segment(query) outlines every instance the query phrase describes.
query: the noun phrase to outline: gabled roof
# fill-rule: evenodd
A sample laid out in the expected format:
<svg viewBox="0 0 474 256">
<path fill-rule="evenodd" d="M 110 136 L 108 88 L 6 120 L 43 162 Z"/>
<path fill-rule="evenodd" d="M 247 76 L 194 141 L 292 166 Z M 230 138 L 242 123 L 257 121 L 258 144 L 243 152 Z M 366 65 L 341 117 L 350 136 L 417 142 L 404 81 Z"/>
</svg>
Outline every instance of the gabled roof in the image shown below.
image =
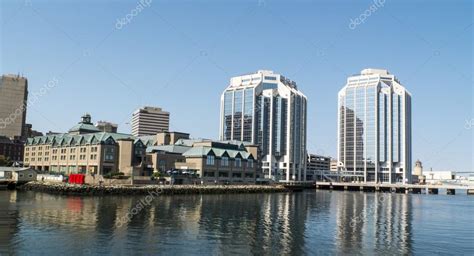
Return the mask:
<svg viewBox="0 0 474 256">
<path fill-rule="evenodd" d="M 234 150 L 222 149 L 213 147 L 201 146 L 196 146 L 198 147 L 193 147 L 184 153 L 183 152 L 183 156 L 192 157 L 200 157 L 210 155 L 214 155 L 218 157 L 227 156 L 232 159 L 236 158 L 249 159 L 254 159 L 253 155 L 243 150 Z"/>
<path fill-rule="evenodd" d="M 49 144 L 54 146 L 58 145 L 67 146 L 79 145 L 90 144 L 100 144 L 104 143 L 109 139 L 113 139 L 114 143 L 115 142 L 120 139 L 134 139 L 133 135 L 117 133 L 97 132 L 99 133 L 77 134 L 61 134 L 44 136 L 40 136 L 32 138 L 27 139 L 26 145 L 42 145 Z"/>
<path fill-rule="evenodd" d="M 206 156 L 213 150 L 209 147 L 206 147 L 202 146 L 200 147 L 193 147 L 184 153 L 183 152 L 183 156 Z M 214 155 L 216 154 L 213 151 Z"/>
<path fill-rule="evenodd" d="M 148 135 L 144 136 L 141 136 L 136 139 L 140 139 L 143 143 L 145 145 L 148 147 L 150 146 L 154 146 L 156 143 L 157 138 L 156 135 Z"/>
</svg>

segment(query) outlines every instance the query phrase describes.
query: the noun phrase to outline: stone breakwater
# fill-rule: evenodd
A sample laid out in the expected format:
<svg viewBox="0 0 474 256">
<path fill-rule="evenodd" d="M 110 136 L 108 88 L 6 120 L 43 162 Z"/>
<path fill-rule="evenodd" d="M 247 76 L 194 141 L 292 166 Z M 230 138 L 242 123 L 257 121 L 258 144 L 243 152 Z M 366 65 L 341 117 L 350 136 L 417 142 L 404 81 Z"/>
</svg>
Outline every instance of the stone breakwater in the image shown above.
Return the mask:
<svg viewBox="0 0 474 256">
<path fill-rule="evenodd" d="M 171 186 L 167 185 L 163 186 L 158 185 L 138 186 L 127 186 L 121 185 L 107 186 L 85 185 L 80 185 L 61 183 L 34 182 L 30 182 L 16 188 L 19 190 L 26 191 L 36 191 L 64 195 L 146 195 L 153 193 L 163 195 L 205 194 L 225 194 L 248 193 L 268 193 L 289 192 L 284 186 L 278 185 L 273 186 L 267 185 L 177 185 Z"/>
</svg>

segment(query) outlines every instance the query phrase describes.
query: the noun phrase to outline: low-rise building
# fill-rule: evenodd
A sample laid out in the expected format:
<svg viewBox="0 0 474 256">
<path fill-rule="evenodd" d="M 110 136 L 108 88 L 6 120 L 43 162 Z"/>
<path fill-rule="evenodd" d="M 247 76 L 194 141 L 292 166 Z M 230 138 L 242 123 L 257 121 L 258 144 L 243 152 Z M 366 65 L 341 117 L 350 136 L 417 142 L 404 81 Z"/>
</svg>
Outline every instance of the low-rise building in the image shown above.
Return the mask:
<svg viewBox="0 0 474 256">
<path fill-rule="evenodd" d="M 331 157 L 330 159 L 330 157 L 313 154 L 308 154 L 307 169 L 308 171 L 323 170 L 325 171 L 330 170 Z"/>
<path fill-rule="evenodd" d="M 163 145 L 161 146 L 155 146 L 147 147 L 147 175 L 143 175 L 145 176 L 150 175 L 155 172 L 165 173 L 176 168 L 176 163 L 181 163 L 186 161 L 186 157 L 182 155 L 191 148 L 190 146 L 178 145 Z"/>
<path fill-rule="evenodd" d="M 100 175 L 117 172 L 122 172 L 126 175 L 139 175 L 142 173 L 146 147 L 143 142 L 128 134 L 112 133 L 102 132 L 92 124 L 90 115 L 86 114 L 79 123 L 68 131 L 68 133 L 34 137 L 27 140 L 24 151 L 24 164 L 36 170 L 55 172 L 59 172 L 67 174 L 74 173 L 81 173 L 94 175 L 98 174 Z"/>
<path fill-rule="evenodd" d="M 194 173 L 199 180 L 205 183 L 218 183 L 222 184 L 231 183 L 255 183 L 257 168 L 257 160 L 255 156 L 257 147 L 252 145 L 246 145 L 243 143 L 201 140 L 180 139 L 173 145 L 154 146 L 147 149 L 147 161 L 154 171 L 165 173 Z"/>
<path fill-rule="evenodd" d="M 331 159 L 330 164 L 330 171 L 332 171 L 336 172 L 337 170 L 338 164 L 337 159 Z"/>
<path fill-rule="evenodd" d="M 454 180 L 456 177 L 456 173 L 451 171 L 426 171 L 428 172 L 424 172 L 423 175 L 425 178 L 427 183 L 429 183 L 447 180 Z"/>
<path fill-rule="evenodd" d="M 37 172 L 34 170 L 30 168 L 16 167 L 0 167 L 0 175 L 3 179 L 12 180 L 18 182 L 23 182 L 36 181 L 37 177 Z"/>
<path fill-rule="evenodd" d="M 203 182 L 210 183 L 210 182 L 219 183 L 254 183 L 256 176 L 256 165 L 254 156 L 245 149 L 245 147 L 240 147 L 236 145 L 210 141 L 203 141 L 205 142 L 194 143 L 192 148 L 183 154 L 186 158 L 186 163 L 177 163 L 176 167 L 180 169 L 190 169 L 195 170 Z"/>
</svg>

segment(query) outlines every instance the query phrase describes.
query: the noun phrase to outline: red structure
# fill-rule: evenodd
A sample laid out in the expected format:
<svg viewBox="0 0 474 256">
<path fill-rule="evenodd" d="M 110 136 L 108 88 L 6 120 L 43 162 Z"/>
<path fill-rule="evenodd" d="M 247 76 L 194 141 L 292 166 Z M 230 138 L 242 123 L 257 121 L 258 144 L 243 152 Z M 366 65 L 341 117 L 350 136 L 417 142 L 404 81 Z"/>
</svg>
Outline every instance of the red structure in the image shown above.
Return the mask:
<svg viewBox="0 0 474 256">
<path fill-rule="evenodd" d="M 85 182 L 85 175 L 83 174 L 70 174 L 69 179 L 69 183 L 72 184 L 84 184 Z"/>
</svg>

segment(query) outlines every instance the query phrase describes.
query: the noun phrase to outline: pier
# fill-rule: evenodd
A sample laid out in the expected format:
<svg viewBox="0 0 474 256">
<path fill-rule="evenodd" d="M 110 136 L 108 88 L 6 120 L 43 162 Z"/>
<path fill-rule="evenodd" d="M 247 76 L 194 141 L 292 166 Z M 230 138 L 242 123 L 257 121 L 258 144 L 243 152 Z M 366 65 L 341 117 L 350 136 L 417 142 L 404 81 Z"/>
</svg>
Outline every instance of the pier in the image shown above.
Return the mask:
<svg viewBox="0 0 474 256">
<path fill-rule="evenodd" d="M 354 183 L 332 182 L 316 182 L 316 189 L 347 191 L 379 192 L 403 193 L 407 194 L 411 193 L 416 194 L 439 194 L 439 190 L 445 190 L 447 195 L 454 195 L 459 194 L 462 190 L 469 195 L 474 195 L 474 186 L 448 185 L 436 185 L 428 184 L 430 185 L 408 184 L 393 184 L 361 183 Z"/>
<path fill-rule="evenodd" d="M 282 182 L 278 183 L 290 191 L 295 192 L 301 191 L 305 189 L 314 189 L 316 186 L 315 182 L 311 181 L 293 181 L 289 182 L 281 181 Z"/>
</svg>

